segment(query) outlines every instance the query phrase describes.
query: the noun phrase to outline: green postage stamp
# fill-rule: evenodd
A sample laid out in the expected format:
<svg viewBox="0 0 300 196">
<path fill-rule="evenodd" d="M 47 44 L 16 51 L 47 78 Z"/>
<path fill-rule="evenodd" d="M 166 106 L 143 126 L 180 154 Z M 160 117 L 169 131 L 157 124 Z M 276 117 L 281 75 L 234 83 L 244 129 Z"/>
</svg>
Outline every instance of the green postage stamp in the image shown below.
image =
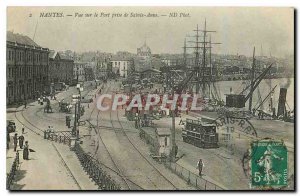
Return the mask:
<svg viewBox="0 0 300 196">
<path fill-rule="evenodd" d="M 288 166 L 287 160 L 288 158 L 287 153 L 287 149 L 283 142 L 284 141 L 265 140 L 261 140 L 252 143 L 251 145 L 252 155 L 250 164 L 251 172 L 251 187 L 261 189 L 277 188 L 284 187 L 288 185 L 288 173 L 287 164 Z"/>
</svg>

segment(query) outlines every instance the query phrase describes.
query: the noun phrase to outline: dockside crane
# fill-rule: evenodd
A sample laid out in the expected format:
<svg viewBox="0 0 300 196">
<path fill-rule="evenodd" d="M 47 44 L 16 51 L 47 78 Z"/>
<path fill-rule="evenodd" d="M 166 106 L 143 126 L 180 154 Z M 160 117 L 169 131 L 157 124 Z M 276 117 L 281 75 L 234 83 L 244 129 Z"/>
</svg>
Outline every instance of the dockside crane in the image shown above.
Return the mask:
<svg viewBox="0 0 300 196">
<path fill-rule="evenodd" d="M 260 83 L 264 78 L 265 76 L 271 68 L 273 65 L 273 63 L 267 67 L 260 75 L 253 80 L 252 84 L 246 87 L 240 94 L 241 95 L 247 90 L 250 88 L 250 92 L 246 95 L 245 100 L 245 102 L 247 102 L 249 98 L 250 99 L 253 94 L 253 91 L 257 88 Z"/>
<path fill-rule="evenodd" d="M 188 84 L 195 74 L 197 69 L 196 69 L 194 70 L 193 70 L 184 78 L 182 82 L 181 82 L 177 85 L 176 86 L 172 86 L 171 91 L 172 96 L 174 97 L 175 91 L 177 94 L 181 94 L 184 89 L 188 86 Z M 173 112 L 172 110 L 172 121 L 171 136 L 172 144 L 171 157 L 170 157 L 172 161 L 175 161 L 176 157 L 177 147 L 175 139 L 175 112 L 176 108 Z M 176 107 L 178 107 L 177 104 Z"/>
</svg>

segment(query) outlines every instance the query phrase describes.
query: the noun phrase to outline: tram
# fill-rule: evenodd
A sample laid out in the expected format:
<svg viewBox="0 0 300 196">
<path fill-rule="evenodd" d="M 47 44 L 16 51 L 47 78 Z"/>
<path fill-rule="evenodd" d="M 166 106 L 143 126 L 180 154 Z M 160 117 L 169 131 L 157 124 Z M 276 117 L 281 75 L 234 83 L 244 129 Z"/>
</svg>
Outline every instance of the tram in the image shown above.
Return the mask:
<svg viewBox="0 0 300 196">
<path fill-rule="evenodd" d="M 200 148 L 217 148 L 219 147 L 218 142 L 218 134 L 216 131 L 216 126 L 213 124 L 204 124 L 199 120 L 186 119 L 186 122 L 185 127 L 182 131 L 182 137 L 184 142 L 191 144 Z"/>
</svg>

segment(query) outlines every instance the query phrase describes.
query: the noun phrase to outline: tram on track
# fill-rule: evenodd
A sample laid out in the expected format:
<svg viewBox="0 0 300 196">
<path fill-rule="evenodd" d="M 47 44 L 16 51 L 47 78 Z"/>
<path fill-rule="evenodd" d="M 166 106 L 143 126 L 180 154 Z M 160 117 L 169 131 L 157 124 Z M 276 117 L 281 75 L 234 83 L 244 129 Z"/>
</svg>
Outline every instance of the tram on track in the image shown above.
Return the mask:
<svg viewBox="0 0 300 196">
<path fill-rule="evenodd" d="M 186 123 L 184 128 L 182 131 L 182 137 L 184 142 L 191 144 L 200 148 L 217 148 L 219 147 L 218 142 L 218 133 L 216 133 L 216 126 L 213 124 L 204 124 L 199 120 L 186 119 Z"/>
</svg>

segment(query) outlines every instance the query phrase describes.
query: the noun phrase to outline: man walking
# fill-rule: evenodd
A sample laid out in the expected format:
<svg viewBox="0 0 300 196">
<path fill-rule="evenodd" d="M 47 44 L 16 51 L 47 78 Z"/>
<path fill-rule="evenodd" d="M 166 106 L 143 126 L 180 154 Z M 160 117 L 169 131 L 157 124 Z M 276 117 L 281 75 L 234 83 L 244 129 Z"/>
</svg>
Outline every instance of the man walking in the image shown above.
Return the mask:
<svg viewBox="0 0 300 196">
<path fill-rule="evenodd" d="M 7 133 L 7 149 L 9 149 L 10 137 L 9 131 L 7 129 L 6 133 L 7 131 L 6 135 Z"/>
<path fill-rule="evenodd" d="M 13 138 L 14 146 L 14 151 L 16 151 L 18 142 L 18 136 L 16 132 Z"/>
<path fill-rule="evenodd" d="M 183 125 L 183 121 L 181 117 L 181 114 L 180 116 L 180 120 L 179 125 Z"/>
<path fill-rule="evenodd" d="M 200 159 L 197 164 L 197 167 L 199 171 L 199 176 L 202 176 L 202 172 L 204 165 L 203 161 L 201 160 L 203 159 Z"/>
<path fill-rule="evenodd" d="M 25 129 L 23 124 L 22 126 L 22 134 L 24 134 Z"/>
<path fill-rule="evenodd" d="M 139 113 L 136 113 L 135 118 L 135 128 L 138 129 L 140 128 L 140 120 L 138 114 Z"/>
</svg>

